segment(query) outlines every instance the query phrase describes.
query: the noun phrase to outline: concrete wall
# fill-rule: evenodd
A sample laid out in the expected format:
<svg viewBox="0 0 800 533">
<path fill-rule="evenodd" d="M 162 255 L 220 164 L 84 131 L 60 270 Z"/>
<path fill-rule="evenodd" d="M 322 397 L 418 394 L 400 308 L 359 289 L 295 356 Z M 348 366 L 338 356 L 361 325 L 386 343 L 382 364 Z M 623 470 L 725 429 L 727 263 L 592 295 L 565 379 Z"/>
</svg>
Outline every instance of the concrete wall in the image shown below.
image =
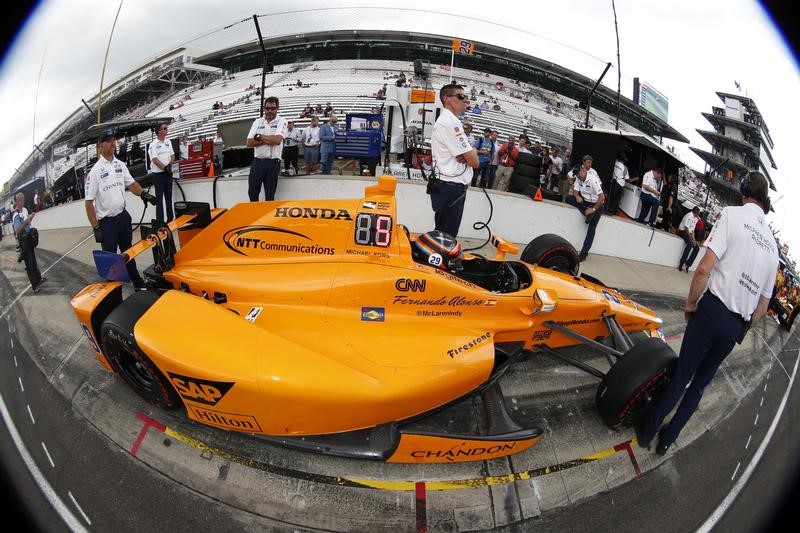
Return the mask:
<svg viewBox="0 0 800 533">
<path fill-rule="evenodd" d="M 526 244 L 536 236 L 546 233 L 560 234 L 580 250 L 587 227 L 582 216 L 576 209 L 566 204 L 546 200 L 538 202 L 516 194 L 488 190 L 492 205 L 492 216 L 490 227 L 493 233 L 514 242 Z M 684 244 L 679 237 L 616 217 L 604 216 L 598 225 L 595 240 L 590 254 L 599 254 L 666 266 L 677 266 Z M 337 176 L 281 177 L 275 199 L 323 198 L 361 198 L 366 185 L 375 181 L 371 178 Z M 407 226 L 411 232 L 423 232 L 433 228 L 434 220 L 424 183 L 399 179 L 397 191 L 398 222 Z M 36 215 L 34 225 L 41 230 L 76 227 L 89 227 L 83 200 L 47 209 Z M 460 237 L 484 239 L 488 236 L 487 230 L 479 231 L 473 229 L 473 223 L 487 220 L 490 213 L 489 199 L 480 188 L 468 189 Z M 217 182 L 217 207 L 228 207 L 247 200 L 247 176 L 221 177 Z M 213 178 L 186 180 L 180 183 L 187 200 L 209 202 L 213 207 L 212 194 Z M 128 193 L 127 208 L 135 222 L 142 216 L 143 201 Z M 177 185 L 172 193 L 174 202 L 183 199 Z M 148 205 L 146 220 L 153 218 L 156 210 Z"/>
</svg>

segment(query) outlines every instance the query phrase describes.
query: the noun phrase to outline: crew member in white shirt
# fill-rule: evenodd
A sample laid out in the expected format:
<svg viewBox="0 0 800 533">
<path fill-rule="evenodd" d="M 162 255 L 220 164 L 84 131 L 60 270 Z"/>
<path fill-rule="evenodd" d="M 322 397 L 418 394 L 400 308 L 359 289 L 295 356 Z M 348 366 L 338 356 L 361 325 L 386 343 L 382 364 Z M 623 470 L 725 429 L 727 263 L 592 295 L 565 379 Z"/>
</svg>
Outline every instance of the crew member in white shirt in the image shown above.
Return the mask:
<svg viewBox="0 0 800 533">
<path fill-rule="evenodd" d="M 125 204 L 126 190 L 142 198 L 143 201 L 156 205 L 156 198 L 151 194 L 143 190 L 139 183 L 134 180 L 126 166 L 115 157 L 117 132 L 113 128 L 102 131 L 100 139 L 100 156 L 87 175 L 85 187 L 85 206 L 88 219 L 93 229 L 96 242 L 100 243 L 103 251 L 115 253 L 118 249 L 123 252 L 132 246 L 132 221 Z M 145 284 L 137 269 L 135 260 L 131 259 L 126 265 L 129 276 L 136 290 L 145 290 Z"/>
<path fill-rule="evenodd" d="M 751 323 L 757 322 L 766 314 L 774 285 L 779 260 L 776 242 L 764 215 L 769 212 L 768 183 L 763 174 L 752 172 L 741 184 L 743 206 L 725 208 L 706 241 L 706 252 L 700 262 L 692 280 L 684 312 L 687 323 L 675 371 L 665 391 L 657 398 L 636 428 L 639 446 L 648 447 L 652 439 L 658 434 L 657 454 L 664 455 L 674 442 L 700 403 L 704 389 L 711 381 L 720 365 L 733 348 L 736 342 L 741 342 Z M 659 429 L 665 417 L 672 411 L 680 398 L 680 405 L 667 425 Z"/>
<path fill-rule="evenodd" d="M 302 140 L 303 134 L 300 130 L 294 127 L 293 121 L 287 121 L 287 133 L 284 142 L 282 156 L 284 164 L 284 170 L 286 174 L 291 176 L 298 173 L 298 166 L 299 144 Z"/>
<path fill-rule="evenodd" d="M 700 207 L 694 206 L 692 210 L 685 215 L 681 221 L 678 228 L 678 235 L 685 241 L 685 246 L 681 256 L 678 268 L 679 271 L 685 267 L 685 271 L 688 272 L 694 261 L 699 251 L 699 245 L 696 241 L 695 234 L 695 230 L 699 217 Z"/>
<path fill-rule="evenodd" d="M 319 120 L 317 116 L 312 116 L 310 125 L 304 129 L 303 134 L 304 155 L 305 171 L 306 175 L 315 174 L 319 174 L 320 148 Z"/>
<path fill-rule="evenodd" d="M 627 183 L 633 183 L 639 179 L 635 177 L 631 177 L 627 166 L 626 155 L 624 151 L 620 151 L 615 163 L 612 180 L 610 186 L 608 213 L 612 216 L 616 215 L 625 187 Z"/>
<path fill-rule="evenodd" d="M 287 123 L 285 119 L 277 114 L 279 106 L 279 100 L 276 96 L 266 97 L 264 104 L 264 116 L 256 119 L 253 123 L 247 137 L 246 146 L 254 148 L 254 157 L 250 170 L 248 181 L 248 194 L 250 201 L 258 201 L 262 185 L 265 192 L 265 202 L 274 200 L 280 168 L 283 142 L 287 132 Z"/>
<path fill-rule="evenodd" d="M 435 216 L 435 228 L 457 239 L 462 217 L 467 189 L 474 175 L 474 169 L 479 167 L 478 151 L 472 146 L 461 122 L 458 117 L 463 114 L 469 101 L 469 97 L 465 95 L 462 86 L 455 84 L 447 84 L 440 89 L 439 96 L 444 107 L 434 125 L 431 141 L 432 158 L 434 173 L 428 183 L 428 192 L 431 197 L 431 203 Z"/>
<path fill-rule="evenodd" d="M 577 175 L 573 175 L 572 171 L 568 174 L 574 179 L 573 194 L 567 198 L 567 203 L 577 208 L 584 215 L 585 221 L 588 225 L 587 232 L 578 258 L 581 262 L 586 259 L 593 243 L 597 226 L 604 210 L 605 198 L 599 176 L 591 167 L 593 160 L 592 155 L 584 155 L 582 165 L 577 171 Z"/>
<path fill-rule="evenodd" d="M 659 168 L 655 168 L 643 174 L 642 189 L 640 197 L 642 205 L 637 222 L 644 223 L 646 218 L 648 219 L 647 224 L 655 228 L 655 223 L 658 212 L 661 191 L 663 184 L 663 171 Z"/>
<path fill-rule="evenodd" d="M 156 219 L 161 225 L 174 219 L 172 199 L 172 165 L 175 159 L 175 153 L 171 142 L 165 138 L 169 127 L 165 122 L 158 125 L 156 133 L 157 137 L 148 147 L 148 155 L 150 159 L 150 172 L 152 173 L 156 196 Z M 164 217 L 164 205 L 166 200 L 166 221 Z"/>
</svg>

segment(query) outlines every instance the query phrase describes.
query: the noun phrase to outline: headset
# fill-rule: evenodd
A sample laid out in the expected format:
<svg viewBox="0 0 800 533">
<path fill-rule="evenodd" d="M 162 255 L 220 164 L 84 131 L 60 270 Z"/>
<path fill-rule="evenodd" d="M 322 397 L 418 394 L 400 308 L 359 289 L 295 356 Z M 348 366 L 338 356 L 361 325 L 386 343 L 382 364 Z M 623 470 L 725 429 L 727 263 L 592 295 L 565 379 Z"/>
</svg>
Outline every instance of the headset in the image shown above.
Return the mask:
<svg viewBox="0 0 800 533">
<path fill-rule="evenodd" d="M 742 196 L 752 198 L 760 203 L 765 214 L 769 213 L 770 207 L 770 203 L 768 195 L 768 187 L 766 183 L 766 178 L 761 174 L 757 172 L 750 172 L 740 181 L 740 192 Z"/>
</svg>

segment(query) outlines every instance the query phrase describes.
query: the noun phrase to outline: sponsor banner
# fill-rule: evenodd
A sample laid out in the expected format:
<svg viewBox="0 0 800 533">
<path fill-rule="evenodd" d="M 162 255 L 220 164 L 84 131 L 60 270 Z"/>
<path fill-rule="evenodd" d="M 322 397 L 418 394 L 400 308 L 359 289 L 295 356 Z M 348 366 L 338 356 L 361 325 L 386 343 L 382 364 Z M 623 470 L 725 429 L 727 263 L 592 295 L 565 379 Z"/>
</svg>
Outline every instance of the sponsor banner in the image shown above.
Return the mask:
<svg viewBox="0 0 800 533">
<path fill-rule="evenodd" d="M 306 235 L 283 228 L 267 226 L 246 226 L 228 231 L 222 238 L 227 247 L 238 254 L 250 257 L 263 257 L 281 253 L 300 255 L 335 255 L 335 248 L 320 246 L 315 243 Z M 279 240 L 283 240 L 287 238 L 294 238 L 294 242 L 275 242 Z"/>
<path fill-rule="evenodd" d="M 233 386 L 235 382 L 224 382 L 212 381 L 180 375 L 168 372 L 169 378 L 179 395 L 186 400 L 213 406 L 217 404 L 227 393 Z"/>
<path fill-rule="evenodd" d="M 65 142 L 53 146 L 52 151 L 53 149 L 53 158 L 62 158 L 73 154 L 74 152 L 73 148 L 70 146 L 69 142 Z"/>
<path fill-rule="evenodd" d="M 419 181 L 424 181 L 422 173 L 419 169 L 412 168 L 406 169 L 406 167 L 398 163 L 393 163 L 388 167 L 384 167 L 384 174 L 388 174 L 400 179 L 409 179 Z"/>
<path fill-rule="evenodd" d="M 491 338 L 492 335 L 491 332 L 487 332 L 482 335 L 460 346 L 455 347 L 447 351 L 447 355 L 452 359 L 457 355 L 463 352 L 470 350 L 474 347 L 477 346 Z"/>
<path fill-rule="evenodd" d="M 436 92 L 433 90 L 428 90 L 417 88 L 412 88 L 410 100 L 411 103 L 435 103 L 436 99 Z"/>
</svg>

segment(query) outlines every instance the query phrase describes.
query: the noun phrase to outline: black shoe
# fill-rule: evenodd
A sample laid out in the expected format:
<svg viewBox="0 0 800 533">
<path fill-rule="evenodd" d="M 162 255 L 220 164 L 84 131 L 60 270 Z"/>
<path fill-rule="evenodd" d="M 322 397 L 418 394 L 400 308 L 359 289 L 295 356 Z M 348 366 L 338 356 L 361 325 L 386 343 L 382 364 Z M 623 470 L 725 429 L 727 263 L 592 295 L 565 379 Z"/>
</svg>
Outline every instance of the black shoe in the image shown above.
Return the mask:
<svg viewBox="0 0 800 533">
<path fill-rule="evenodd" d="M 642 429 L 640 425 L 636 424 L 634 427 L 636 435 L 638 446 L 645 449 L 650 450 L 651 443 L 650 440 L 645 441 L 645 440 L 641 438 Z"/>
<path fill-rule="evenodd" d="M 681 271 L 683 270 L 683 264 L 681 264 L 678 266 L 678 270 Z"/>
<path fill-rule="evenodd" d="M 581 262 L 585 261 L 587 258 L 587 254 L 580 254 L 578 257 L 578 261 Z"/>
<path fill-rule="evenodd" d="M 661 456 L 664 456 L 667 452 L 671 444 L 664 444 L 663 440 L 664 430 L 662 429 L 658 434 L 658 444 L 656 448 L 656 453 Z"/>
</svg>

